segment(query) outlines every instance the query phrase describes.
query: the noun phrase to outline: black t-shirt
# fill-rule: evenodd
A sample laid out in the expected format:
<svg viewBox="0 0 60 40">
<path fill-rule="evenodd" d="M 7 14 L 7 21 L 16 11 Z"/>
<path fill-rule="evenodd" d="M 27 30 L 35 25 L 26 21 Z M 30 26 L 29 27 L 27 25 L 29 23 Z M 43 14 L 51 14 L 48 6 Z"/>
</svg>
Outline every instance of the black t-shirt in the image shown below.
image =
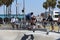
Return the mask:
<svg viewBox="0 0 60 40">
<path fill-rule="evenodd" d="M 43 18 L 43 22 L 44 21 L 47 19 Z"/>
<path fill-rule="evenodd" d="M 47 21 L 53 21 L 52 17 L 50 16 L 48 16 Z"/>
</svg>

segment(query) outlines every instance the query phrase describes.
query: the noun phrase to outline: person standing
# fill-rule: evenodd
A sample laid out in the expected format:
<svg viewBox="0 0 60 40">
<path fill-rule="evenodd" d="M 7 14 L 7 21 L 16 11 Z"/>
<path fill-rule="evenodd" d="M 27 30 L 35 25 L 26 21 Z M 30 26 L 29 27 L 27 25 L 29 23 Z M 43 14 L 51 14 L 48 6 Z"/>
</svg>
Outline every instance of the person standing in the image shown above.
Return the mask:
<svg viewBox="0 0 60 40">
<path fill-rule="evenodd" d="M 19 23 L 19 21 L 17 17 L 15 19 L 15 24 L 17 29 L 18 29 Z"/>
<path fill-rule="evenodd" d="M 49 13 L 48 16 L 47 20 L 51 25 L 52 30 L 50 31 L 54 31 L 53 20 L 51 15 Z"/>
<path fill-rule="evenodd" d="M 36 18 L 37 20 L 37 24 L 38 28 L 42 28 L 42 21 L 43 17 L 40 15 L 39 14 Z"/>
<path fill-rule="evenodd" d="M 46 24 L 47 24 L 45 16 L 44 16 L 42 20 L 43 26 L 45 28 L 46 28 Z"/>
<path fill-rule="evenodd" d="M 57 22 L 57 23 L 59 27 L 58 28 L 58 33 L 60 29 L 60 14 Z"/>
<path fill-rule="evenodd" d="M 38 23 L 40 23 L 42 20 L 43 19 L 41 15 L 38 15 L 36 18 Z"/>
<path fill-rule="evenodd" d="M 42 25 L 45 29 L 46 27 L 46 23 L 47 25 L 46 20 L 46 18 L 44 13 L 41 13 L 41 17 L 42 21 L 41 19 Z"/>
<path fill-rule="evenodd" d="M 30 23 L 31 21 L 31 27 L 33 30 L 33 32 L 35 32 L 36 24 L 36 16 L 32 16 L 31 19 Z"/>
<path fill-rule="evenodd" d="M 15 18 L 13 16 L 11 19 L 11 24 L 13 29 L 14 29 L 15 23 Z"/>
</svg>

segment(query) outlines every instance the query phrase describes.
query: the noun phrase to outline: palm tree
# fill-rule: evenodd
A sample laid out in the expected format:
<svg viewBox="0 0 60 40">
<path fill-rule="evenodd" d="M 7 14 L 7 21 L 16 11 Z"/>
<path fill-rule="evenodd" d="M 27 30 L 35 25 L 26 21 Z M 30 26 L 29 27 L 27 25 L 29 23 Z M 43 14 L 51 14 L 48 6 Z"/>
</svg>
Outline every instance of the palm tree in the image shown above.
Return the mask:
<svg viewBox="0 0 60 40">
<path fill-rule="evenodd" d="M 2 0 L 3 4 L 7 6 L 5 7 L 7 7 L 12 4 L 13 0 Z"/>
<path fill-rule="evenodd" d="M 58 1 L 58 4 L 57 6 L 60 10 L 60 1 Z"/>
<path fill-rule="evenodd" d="M 54 10 L 53 9 L 55 8 L 56 4 L 56 2 L 58 0 L 47 0 L 48 4 L 49 4 L 49 13 L 51 10 L 50 9 Z"/>
<path fill-rule="evenodd" d="M 47 2 L 48 2 L 50 7 L 53 9 L 55 8 L 56 4 L 56 0 L 47 0 Z"/>
<path fill-rule="evenodd" d="M 2 0 L 0 0 L 0 6 L 2 6 L 3 5 Z"/>
<path fill-rule="evenodd" d="M 47 16 L 46 11 L 47 10 L 49 6 L 48 2 L 44 2 L 43 4 L 43 8 L 45 8 L 45 16 Z"/>
<path fill-rule="evenodd" d="M 3 4 L 6 5 L 6 14 L 8 15 L 9 14 L 9 10 L 11 10 L 10 7 L 11 9 L 11 5 L 14 0 L 2 0 Z M 10 11 L 10 13 L 11 13 L 11 12 Z"/>
<path fill-rule="evenodd" d="M 43 8 L 47 9 L 48 7 L 49 9 L 49 13 L 50 13 L 52 8 L 52 10 L 55 8 L 56 4 L 56 0 L 45 0 L 47 1 L 43 3 Z"/>
<path fill-rule="evenodd" d="M 58 1 L 58 4 L 57 6 L 60 10 L 60 1 Z M 59 12 L 59 14 L 60 14 L 60 13 Z"/>
<path fill-rule="evenodd" d="M 43 5 L 43 9 L 44 7 L 47 11 L 48 6 L 49 8 L 48 2 L 44 2 Z"/>
<path fill-rule="evenodd" d="M 3 0 L 0 0 L 0 6 L 2 6 L 3 4 Z M 3 5 L 4 8 L 3 7 L 4 10 L 4 14 L 5 12 L 5 8 Z"/>
<path fill-rule="evenodd" d="M 56 4 L 56 0 L 47 0 L 47 1 L 49 5 L 49 13 L 51 10 L 50 9 L 54 10 L 53 9 L 55 8 Z"/>
</svg>

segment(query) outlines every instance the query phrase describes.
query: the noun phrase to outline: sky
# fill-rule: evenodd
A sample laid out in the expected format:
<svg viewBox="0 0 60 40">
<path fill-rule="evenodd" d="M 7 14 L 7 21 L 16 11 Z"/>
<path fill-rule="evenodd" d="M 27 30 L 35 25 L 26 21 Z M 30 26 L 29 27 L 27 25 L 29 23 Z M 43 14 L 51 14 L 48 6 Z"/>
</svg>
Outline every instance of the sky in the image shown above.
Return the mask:
<svg viewBox="0 0 60 40">
<path fill-rule="evenodd" d="M 25 0 L 25 14 L 32 12 L 35 14 L 33 15 L 38 15 L 43 12 L 45 12 L 45 9 L 43 7 L 43 2 L 47 1 L 45 0 Z M 23 4 L 23 0 L 17 0 L 18 2 L 18 6 L 17 4 L 18 10 L 18 14 L 22 14 Z M 11 11 L 12 9 L 11 14 L 16 14 L 16 3 L 15 2 L 17 1 L 13 0 L 15 1 L 12 3 L 12 7 Z M 4 9 L 3 11 L 4 7 L 3 9 L 4 6 L 1 6 L 0 9 L 0 14 L 4 14 Z M 56 11 L 58 8 L 55 8 Z"/>
</svg>

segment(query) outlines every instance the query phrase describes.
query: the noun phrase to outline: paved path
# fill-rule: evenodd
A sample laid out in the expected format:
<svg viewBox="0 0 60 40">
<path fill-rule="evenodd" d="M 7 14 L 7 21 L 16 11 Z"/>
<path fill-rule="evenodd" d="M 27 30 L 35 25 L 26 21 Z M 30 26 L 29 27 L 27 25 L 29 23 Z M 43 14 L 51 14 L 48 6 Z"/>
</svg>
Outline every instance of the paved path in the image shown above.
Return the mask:
<svg viewBox="0 0 60 40">
<path fill-rule="evenodd" d="M 12 29 L 12 28 L 11 24 L 1 24 L 0 26 L 0 30 L 8 30 Z"/>
<path fill-rule="evenodd" d="M 34 40 L 56 40 L 60 38 L 60 34 L 50 32 L 49 35 L 46 35 L 46 32 L 38 31 L 34 32 L 25 30 L 0 30 L 0 40 L 22 40 L 22 38 L 24 35 L 24 34 L 28 35 L 32 34 L 34 36 Z M 28 39 L 27 40 L 30 38 L 28 36 Z M 25 39 L 27 37 L 26 35 Z"/>
<path fill-rule="evenodd" d="M 12 26 L 10 25 L 12 24 L 3 24 L 1 25 L 0 26 L 0 30 L 13 30 Z M 54 26 L 54 29 L 57 33 L 58 31 L 58 26 Z M 45 27 L 48 28 L 51 30 L 51 26 L 49 27 Z M 15 26 L 15 30 L 17 30 L 16 28 Z M 18 30 L 20 30 L 20 26 L 19 29 Z"/>
</svg>

